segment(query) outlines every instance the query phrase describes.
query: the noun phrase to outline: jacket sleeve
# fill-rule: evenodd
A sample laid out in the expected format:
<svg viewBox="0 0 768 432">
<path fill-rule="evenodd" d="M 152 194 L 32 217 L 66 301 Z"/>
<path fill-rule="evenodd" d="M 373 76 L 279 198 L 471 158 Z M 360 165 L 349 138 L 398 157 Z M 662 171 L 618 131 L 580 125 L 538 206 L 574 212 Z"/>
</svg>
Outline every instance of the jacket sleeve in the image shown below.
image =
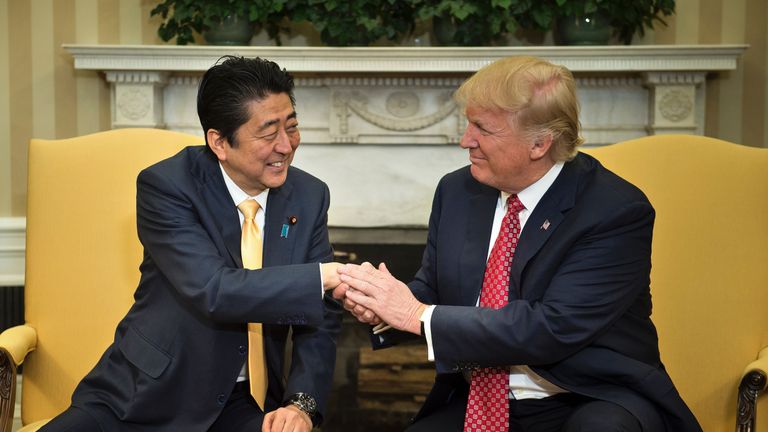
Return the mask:
<svg viewBox="0 0 768 432">
<path fill-rule="evenodd" d="M 570 246 L 559 255 L 564 259 L 546 270 L 552 273 L 542 298 L 534 300 L 513 300 L 501 309 L 453 306 L 437 306 L 432 317 L 432 333 L 438 370 L 444 372 L 460 370 L 465 365 L 479 366 L 551 364 L 569 356 L 593 342 L 618 320 L 640 299 L 647 294 L 649 285 L 650 251 L 654 214 L 652 207 L 645 201 L 633 201 L 615 209 L 605 219 L 592 222 L 586 229 L 571 236 L 565 243 Z"/>
<path fill-rule="evenodd" d="M 319 326 L 296 325 L 292 326 L 293 336 L 292 360 L 286 386 L 285 398 L 300 392 L 312 395 L 318 403 L 318 412 L 323 413 L 327 405 L 327 396 L 330 392 L 335 365 L 336 355 L 336 341 L 341 328 L 342 306 L 328 294 L 324 294 L 323 303 L 323 319 Z M 327 212 L 329 205 L 329 196 L 328 187 L 323 187 L 323 204 L 316 220 L 316 224 L 313 230 L 312 245 L 306 258 L 306 262 L 327 262 L 332 261 L 333 253 L 328 237 L 327 220 Z M 315 287 L 315 296 L 320 297 L 320 282 Z"/>
<path fill-rule="evenodd" d="M 151 260 L 184 302 L 201 314 L 215 322 L 226 323 L 260 322 L 268 324 L 281 322 L 287 316 L 302 314 L 309 325 L 318 325 L 323 322 L 324 308 L 320 298 L 320 271 L 317 262 L 313 263 L 271 267 L 258 270 L 247 270 L 233 266 L 221 236 L 216 234 L 221 229 L 216 225 L 228 222 L 215 219 L 200 202 L 202 198 L 193 186 L 184 184 L 164 171 L 148 169 L 141 172 L 137 182 L 137 222 L 139 238 L 144 247 L 145 261 Z"/>
</svg>

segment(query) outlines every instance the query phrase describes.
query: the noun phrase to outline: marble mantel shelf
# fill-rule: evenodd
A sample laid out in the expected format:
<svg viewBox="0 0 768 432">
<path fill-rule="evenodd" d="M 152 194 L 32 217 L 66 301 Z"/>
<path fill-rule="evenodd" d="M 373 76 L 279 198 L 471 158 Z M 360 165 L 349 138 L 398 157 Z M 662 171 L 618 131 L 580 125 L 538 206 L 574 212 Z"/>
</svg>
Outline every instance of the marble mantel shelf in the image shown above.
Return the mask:
<svg viewBox="0 0 768 432">
<path fill-rule="evenodd" d="M 201 135 L 195 100 L 200 77 L 223 53 L 271 59 L 295 75 L 297 109 L 301 126 L 302 145 L 293 163 L 326 181 L 333 196 L 328 225 L 358 240 L 363 232 L 378 243 L 387 238 L 409 243 L 407 233 L 426 226 L 435 185 L 443 174 L 467 164 L 467 154 L 458 146 L 466 121 L 450 96 L 466 77 L 483 66 L 505 56 L 534 55 L 568 67 L 576 76 L 584 138 L 590 145 L 601 145 L 657 133 L 681 133 L 702 134 L 705 126 L 706 80 L 717 78 L 718 73 L 735 70 L 746 45 L 547 47 L 376 47 L 356 48 L 302 47 L 264 47 L 64 45 L 73 56 L 75 69 L 99 71 L 111 87 L 112 127 L 156 127 Z"/>
<path fill-rule="evenodd" d="M 356 73 L 373 72 L 414 73 L 459 72 L 470 73 L 499 58 L 516 55 L 538 56 L 563 65 L 575 72 L 683 71 L 711 71 L 732 70 L 736 68 L 738 58 L 747 47 L 746 45 L 649 45 L 574 47 L 547 46 L 539 47 L 269 47 L 254 46 L 239 47 L 149 45 L 63 45 L 73 55 L 76 69 L 111 71 L 205 71 L 224 53 L 248 56 L 259 56 L 273 60 L 293 73 Z"/>
</svg>

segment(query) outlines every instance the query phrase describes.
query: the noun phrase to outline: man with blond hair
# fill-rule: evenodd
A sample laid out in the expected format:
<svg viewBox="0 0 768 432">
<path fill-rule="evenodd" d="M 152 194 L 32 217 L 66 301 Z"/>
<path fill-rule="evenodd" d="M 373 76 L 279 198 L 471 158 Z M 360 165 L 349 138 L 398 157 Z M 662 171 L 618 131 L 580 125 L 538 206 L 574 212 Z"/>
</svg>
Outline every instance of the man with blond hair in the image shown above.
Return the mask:
<svg viewBox="0 0 768 432">
<path fill-rule="evenodd" d="M 455 96 L 469 121 L 460 146 L 468 150 L 470 165 L 445 176 L 437 186 L 430 218 L 428 238 L 421 268 L 408 286 L 390 276 L 385 265 L 341 268 L 341 281 L 348 283 L 333 292 L 359 320 L 373 324 L 384 321 L 396 329 L 373 335 L 375 347 L 387 347 L 410 333 L 423 336 L 437 371 L 436 383 L 409 431 L 647 431 L 701 431 L 700 426 L 675 389 L 660 360 L 656 330 L 652 322 L 649 282 L 654 210 L 642 191 L 603 167 L 597 160 L 576 150 L 582 142 L 574 78 L 568 69 L 531 56 L 500 59 L 480 70 L 460 87 Z"/>
</svg>

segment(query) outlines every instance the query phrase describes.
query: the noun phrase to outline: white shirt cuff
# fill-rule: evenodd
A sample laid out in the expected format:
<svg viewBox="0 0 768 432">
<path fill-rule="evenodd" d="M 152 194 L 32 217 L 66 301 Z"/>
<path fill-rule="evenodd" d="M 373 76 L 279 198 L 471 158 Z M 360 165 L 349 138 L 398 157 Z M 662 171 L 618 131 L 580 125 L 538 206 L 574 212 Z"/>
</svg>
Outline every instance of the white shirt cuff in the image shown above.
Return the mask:
<svg viewBox="0 0 768 432">
<path fill-rule="evenodd" d="M 320 279 L 321 297 L 321 301 L 324 297 L 325 291 L 323 284 L 323 278 L 322 263 L 318 263 L 319 268 L 320 272 Z"/>
<path fill-rule="evenodd" d="M 431 318 L 433 313 L 436 306 L 435 305 L 427 306 L 420 317 L 420 321 L 424 323 L 424 331 L 428 349 L 428 361 L 435 361 L 434 352 L 432 340 L 431 327 Z"/>
</svg>

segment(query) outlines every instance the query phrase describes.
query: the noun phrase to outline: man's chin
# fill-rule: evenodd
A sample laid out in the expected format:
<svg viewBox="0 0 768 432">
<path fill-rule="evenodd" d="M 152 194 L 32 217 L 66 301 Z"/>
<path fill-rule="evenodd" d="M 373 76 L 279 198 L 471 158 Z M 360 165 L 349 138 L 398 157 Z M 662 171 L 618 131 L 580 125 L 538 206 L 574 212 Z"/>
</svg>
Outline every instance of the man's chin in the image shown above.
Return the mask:
<svg viewBox="0 0 768 432">
<path fill-rule="evenodd" d="M 270 176 L 264 183 L 269 189 L 281 187 L 285 182 L 287 178 L 287 167 L 285 171 L 282 175 Z"/>
</svg>

